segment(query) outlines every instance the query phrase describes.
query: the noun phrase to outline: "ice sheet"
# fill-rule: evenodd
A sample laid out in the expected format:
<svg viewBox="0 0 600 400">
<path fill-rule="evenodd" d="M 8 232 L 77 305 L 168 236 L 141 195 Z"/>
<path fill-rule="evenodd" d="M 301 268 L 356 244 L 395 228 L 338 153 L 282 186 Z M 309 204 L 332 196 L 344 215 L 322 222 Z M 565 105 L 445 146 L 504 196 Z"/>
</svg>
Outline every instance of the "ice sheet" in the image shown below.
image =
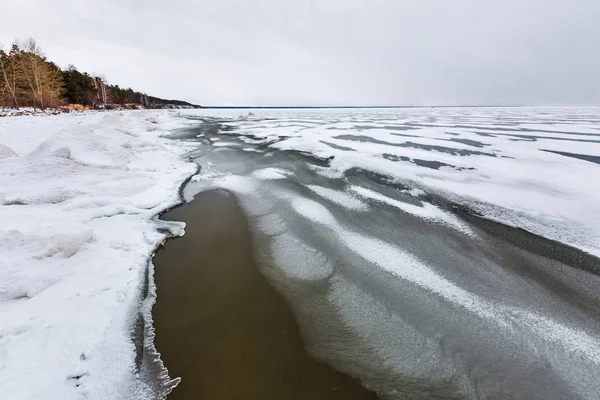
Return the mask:
<svg viewBox="0 0 600 400">
<path fill-rule="evenodd" d="M 488 217 L 576 247 L 595 255 L 600 255 L 600 181 L 596 179 L 600 165 L 594 161 L 600 154 L 600 108 L 417 108 L 392 110 L 362 110 L 260 111 L 241 121 L 229 112 L 210 112 L 223 120 L 223 124 L 229 127 L 228 134 L 236 133 L 249 143 L 260 143 L 272 149 L 301 152 L 328 161 L 330 167 L 320 170 L 325 176 L 342 176 L 350 169 L 359 168 L 385 175 L 398 182 L 431 193 L 436 193 L 456 203 L 463 204 Z"/>
<path fill-rule="evenodd" d="M 309 352 L 390 399 L 417 398 L 597 398 L 600 388 L 596 377 L 600 362 L 600 340 L 598 333 L 597 260 L 578 251 L 473 215 L 479 213 L 587 249 L 585 243 L 597 244 L 598 238 L 580 227 L 594 228 L 595 187 L 587 191 L 577 169 L 593 187 L 595 163 L 557 154 L 544 154 L 550 144 L 537 142 L 571 138 L 590 140 L 593 127 L 549 129 L 553 121 L 528 109 L 488 110 L 484 109 L 388 111 L 267 111 L 241 121 L 218 115 L 216 128 L 208 117 L 196 129 L 211 131 L 207 138 L 223 134 L 228 141 L 246 143 L 256 150 L 251 153 L 232 146 L 227 149 L 198 141 L 198 160 L 203 167 L 189 193 L 220 188 L 232 192 L 248 218 L 259 268 L 292 306 Z M 558 140 L 571 154 L 583 143 L 594 154 L 593 142 L 577 142 Z M 575 175 L 554 183 L 543 171 Z M 535 133 L 517 126 L 535 124 L 536 118 L 541 126 Z M 495 132 L 495 137 L 476 134 L 469 131 Z M 552 139 L 532 138 L 544 134 Z"/>
</svg>

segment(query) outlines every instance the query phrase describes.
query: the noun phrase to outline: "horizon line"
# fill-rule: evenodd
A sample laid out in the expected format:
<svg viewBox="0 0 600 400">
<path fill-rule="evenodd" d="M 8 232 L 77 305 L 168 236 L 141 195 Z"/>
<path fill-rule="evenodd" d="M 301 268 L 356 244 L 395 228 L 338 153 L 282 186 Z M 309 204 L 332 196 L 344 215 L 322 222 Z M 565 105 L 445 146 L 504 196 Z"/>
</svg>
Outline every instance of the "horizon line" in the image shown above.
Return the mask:
<svg viewBox="0 0 600 400">
<path fill-rule="evenodd" d="M 272 105 L 267 106 L 251 105 L 234 105 L 230 106 L 222 105 L 199 105 L 198 107 L 205 109 L 392 109 L 415 108 L 508 108 L 527 107 L 522 105 L 315 105 L 311 106 L 289 105 L 274 106 Z"/>
</svg>

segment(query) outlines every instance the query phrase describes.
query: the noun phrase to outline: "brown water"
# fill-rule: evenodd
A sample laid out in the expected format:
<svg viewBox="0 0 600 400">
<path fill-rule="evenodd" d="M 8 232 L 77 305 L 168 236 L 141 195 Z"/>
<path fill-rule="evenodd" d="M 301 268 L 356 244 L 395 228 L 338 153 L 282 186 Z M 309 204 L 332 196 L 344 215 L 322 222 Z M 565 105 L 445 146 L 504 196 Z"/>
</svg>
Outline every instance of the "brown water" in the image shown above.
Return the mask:
<svg viewBox="0 0 600 400">
<path fill-rule="evenodd" d="M 153 310 L 154 325 L 156 330 L 156 346 L 172 377 L 182 377 L 182 382 L 169 396 L 169 400 L 186 399 L 264 399 L 315 400 L 324 399 L 377 399 L 376 395 L 366 390 L 355 380 L 314 359 L 306 352 L 294 317 L 284 299 L 269 284 L 259 271 L 253 257 L 251 239 L 246 219 L 233 196 L 221 190 L 199 194 L 193 202 L 177 208 L 164 215 L 162 219 L 185 221 L 187 225 L 184 238 L 169 241 L 154 257 L 155 277 L 158 298 Z"/>
</svg>

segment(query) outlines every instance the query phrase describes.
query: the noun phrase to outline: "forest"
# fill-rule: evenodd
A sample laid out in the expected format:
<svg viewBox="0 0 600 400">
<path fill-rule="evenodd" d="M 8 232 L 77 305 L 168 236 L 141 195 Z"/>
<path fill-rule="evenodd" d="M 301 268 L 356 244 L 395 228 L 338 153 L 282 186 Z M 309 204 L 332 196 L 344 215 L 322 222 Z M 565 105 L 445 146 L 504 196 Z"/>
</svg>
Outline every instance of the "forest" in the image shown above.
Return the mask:
<svg viewBox="0 0 600 400">
<path fill-rule="evenodd" d="M 153 108 L 198 107 L 186 102 L 177 100 L 168 100 L 155 97 L 131 89 L 108 84 L 105 78 L 91 75 L 86 72 L 80 72 L 75 66 L 71 65 L 63 69 L 47 59 L 40 46 L 35 39 L 29 38 L 23 41 L 16 40 L 10 49 L 5 50 L 0 47 L 0 108 L 9 108 L 31 107 L 41 109 L 67 107 L 82 109 L 92 108 L 99 109 L 122 108 Z"/>
</svg>

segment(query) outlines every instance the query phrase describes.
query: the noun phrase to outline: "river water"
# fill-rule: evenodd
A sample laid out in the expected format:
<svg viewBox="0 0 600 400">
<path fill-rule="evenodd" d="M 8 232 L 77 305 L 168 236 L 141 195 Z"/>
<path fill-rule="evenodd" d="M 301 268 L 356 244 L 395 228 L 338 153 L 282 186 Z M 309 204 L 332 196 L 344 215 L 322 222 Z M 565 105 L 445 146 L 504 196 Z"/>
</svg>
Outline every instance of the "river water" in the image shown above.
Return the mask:
<svg viewBox="0 0 600 400">
<path fill-rule="evenodd" d="M 185 142 L 202 171 L 184 189 L 188 202 L 165 217 L 188 223 L 186 237 L 169 242 L 154 258 L 158 299 L 153 313 L 157 332 L 156 344 L 171 375 L 184 378 L 171 398 L 288 398 L 292 399 L 371 398 L 373 392 L 383 399 L 600 399 L 600 287 L 597 226 L 597 183 L 591 180 L 599 167 L 592 157 L 599 154 L 598 115 L 591 111 L 545 114 L 541 111 L 489 111 L 477 110 L 324 113 L 292 112 L 242 116 L 188 114 L 189 126 L 172 136 Z"/>
</svg>

